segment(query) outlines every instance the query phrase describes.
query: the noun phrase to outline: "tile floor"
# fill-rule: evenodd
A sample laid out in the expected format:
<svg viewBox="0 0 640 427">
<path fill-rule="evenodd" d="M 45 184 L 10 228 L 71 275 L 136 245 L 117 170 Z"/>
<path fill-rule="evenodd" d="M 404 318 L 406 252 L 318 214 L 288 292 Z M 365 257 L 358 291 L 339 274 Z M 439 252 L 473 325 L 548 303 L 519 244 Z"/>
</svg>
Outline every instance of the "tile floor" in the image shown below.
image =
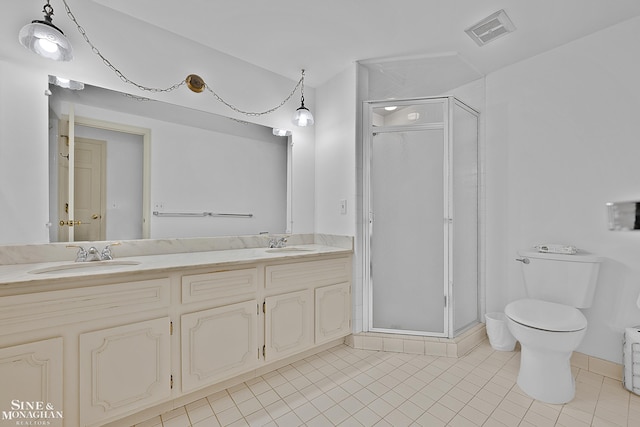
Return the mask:
<svg viewBox="0 0 640 427">
<path fill-rule="evenodd" d="M 547 426 L 640 426 L 640 397 L 626 391 L 618 381 L 575 368 L 577 389 L 575 399 L 566 405 L 549 405 L 534 400 L 525 395 L 516 384 L 520 352 L 496 352 L 485 341 L 467 355 L 458 359 L 452 358 L 361 350 L 341 345 L 231 388 L 137 425 L 141 427 L 296 426 L 430 426 L 542 427 Z"/>
</svg>

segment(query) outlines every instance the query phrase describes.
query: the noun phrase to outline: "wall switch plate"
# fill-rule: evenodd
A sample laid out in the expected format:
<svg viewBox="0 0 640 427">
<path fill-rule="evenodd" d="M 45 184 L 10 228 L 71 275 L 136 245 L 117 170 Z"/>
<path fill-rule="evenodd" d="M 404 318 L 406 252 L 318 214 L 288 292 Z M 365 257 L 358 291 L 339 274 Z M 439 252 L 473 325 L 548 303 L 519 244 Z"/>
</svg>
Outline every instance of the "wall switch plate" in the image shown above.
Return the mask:
<svg viewBox="0 0 640 427">
<path fill-rule="evenodd" d="M 347 200 L 345 199 L 343 199 L 339 201 L 340 214 L 345 215 L 347 212 Z"/>
</svg>

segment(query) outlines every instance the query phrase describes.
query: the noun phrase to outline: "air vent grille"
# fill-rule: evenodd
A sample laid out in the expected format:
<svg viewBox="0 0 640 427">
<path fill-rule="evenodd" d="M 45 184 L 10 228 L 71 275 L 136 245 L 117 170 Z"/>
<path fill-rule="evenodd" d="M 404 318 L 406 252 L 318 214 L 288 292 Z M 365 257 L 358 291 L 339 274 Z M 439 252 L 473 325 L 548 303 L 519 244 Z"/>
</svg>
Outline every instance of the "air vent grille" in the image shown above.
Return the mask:
<svg viewBox="0 0 640 427">
<path fill-rule="evenodd" d="M 516 27 L 509 18 L 504 10 L 500 10 L 467 29 L 465 31 L 480 47 L 490 42 L 511 32 L 515 31 Z"/>
</svg>

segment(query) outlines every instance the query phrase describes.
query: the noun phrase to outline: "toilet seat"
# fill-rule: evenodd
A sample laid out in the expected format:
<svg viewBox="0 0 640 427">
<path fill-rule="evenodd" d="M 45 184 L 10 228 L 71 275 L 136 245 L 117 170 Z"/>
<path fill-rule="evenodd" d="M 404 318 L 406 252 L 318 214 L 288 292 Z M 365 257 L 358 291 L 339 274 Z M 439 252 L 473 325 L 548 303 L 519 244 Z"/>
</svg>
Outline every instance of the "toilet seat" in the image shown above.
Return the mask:
<svg viewBox="0 0 640 427">
<path fill-rule="evenodd" d="M 571 332 L 581 330 L 587 328 L 587 321 L 583 314 L 576 308 L 556 303 L 532 299 L 521 299 L 508 304 L 505 308 L 505 313 L 511 320 L 524 326 L 546 331 L 557 332 Z"/>
</svg>

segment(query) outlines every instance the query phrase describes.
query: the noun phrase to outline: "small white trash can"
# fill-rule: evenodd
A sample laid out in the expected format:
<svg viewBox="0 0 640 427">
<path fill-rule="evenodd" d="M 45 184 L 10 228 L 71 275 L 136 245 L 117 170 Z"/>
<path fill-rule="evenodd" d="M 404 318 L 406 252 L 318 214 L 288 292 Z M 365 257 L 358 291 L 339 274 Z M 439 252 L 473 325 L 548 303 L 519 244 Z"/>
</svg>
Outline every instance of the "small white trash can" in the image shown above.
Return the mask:
<svg viewBox="0 0 640 427">
<path fill-rule="evenodd" d="M 516 340 L 508 329 L 505 314 L 500 312 L 493 312 L 485 314 L 486 324 L 486 331 L 491 345 L 493 349 L 501 351 L 514 351 Z"/>
</svg>

